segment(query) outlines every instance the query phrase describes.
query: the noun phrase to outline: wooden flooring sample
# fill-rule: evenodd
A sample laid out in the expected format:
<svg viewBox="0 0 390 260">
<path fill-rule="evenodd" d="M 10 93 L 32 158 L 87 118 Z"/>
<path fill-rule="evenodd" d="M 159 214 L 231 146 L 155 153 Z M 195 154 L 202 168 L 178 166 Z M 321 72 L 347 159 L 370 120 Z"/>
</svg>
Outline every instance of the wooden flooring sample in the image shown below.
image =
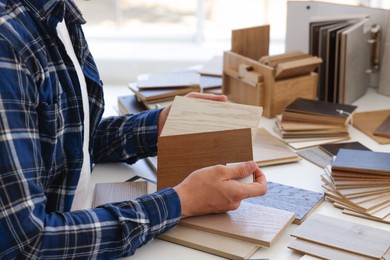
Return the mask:
<svg viewBox="0 0 390 260">
<path fill-rule="evenodd" d="M 390 138 L 390 116 L 388 116 L 374 132 L 374 135 L 383 137 L 388 138 Z"/>
<path fill-rule="evenodd" d="M 188 134 L 212 132 L 236 129 L 251 128 L 252 130 L 252 136 L 254 139 L 262 114 L 262 107 L 238 104 L 234 103 L 213 101 L 201 99 L 177 96 L 174 101 L 165 124 L 162 131 L 161 136 L 167 136 Z"/>
<path fill-rule="evenodd" d="M 371 150 L 359 142 L 348 142 L 344 143 L 328 144 L 326 144 L 320 145 L 320 148 L 326 152 L 333 156 L 336 156 L 340 148 L 341 149 L 360 150 L 362 150 L 371 151 Z"/>
<path fill-rule="evenodd" d="M 374 135 L 374 132 L 390 114 L 390 110 L 379 110 L 375 111 L 365 112 L 354 113 L 353 118 L 353 125 L 358 129 L 376 141 L 381 144 L 390 144 L 390 138 L 387 138 L 379 136 Z"/>
<path fill-rule="evenodd" d="M 110 183 L 96 183 L 92 203 L 93 208 L 104 204 L 132 200 L 140 196 L 144 195 L 148 193 L 148 183 L 145 181 L 138 181 L 134 182 L 130 182 Z"/>
<path fill-rule="evenodd" d="M 179 225 L 158 236 L 159 239 L 167 241 L 188 247 L 220 256 L 230 259 L 248 259 L 261 247 L 255 244 L 224 236 L 212 233 L 183 226 Z"/>
<path fill-rule="evenodd" d="M 390 245 L 390 232 L 383 230 L 362 225 L 319 214 L 315 214 L 309 218 L 291 234 L 292 236 L 316 243 L 339 249 L 364 256 L 379 259 L 385 254 Z"/>
<path fill-rule="evenodd" d="M 243 201 L 251 203 L 258 205 L 279 209 L 295 213 L 295 218 L 293 223 L 297 224 L 301 224 L 306 218 L 324 199 L 324 194 L 285 185 L 277 183 L 271 182 L 267 182 L 267 192 L 264 196 L 248 198 Z"/>
<path fill-rule="evenodd" d="M 329 247 L 327 246 L 314 243 L 300 239 L 294 239 L 293 242 L 288 245 L 288 248 L 292 249 L 301 253 L 307 254 L 318 257 L 322 259 L 338 259 L 359 260 L 369 260 L 374 258 L 362 256 L 357 254 L 355 254 L 338 249 Z"/>
<path fill-rule="evenodd" d="M 258 166 L 265 166 L 279 164 L 283 163 L 294 162 L 300 160 L 300 157 L 293 151 L 283 142 L 279 139 L 271 134 L 264 128 L 259 128 L 257 131 L 256 137 L 253 144 L 253 156 L 255 161 L 256 161 Z"/>
<path fill-rule="evenodd" d="M 355 172 L 371 173 L 375 173 L 385 175 L 390 175 L 390 153 L 377 152 L 357 150 L 344 149 L 340 149 L 332 165 L 332 170 L 350 171 Z"/>
<path fill-rule="evenodd" d="M 342 141 L 347 140 L 350 138 L 348 137 L 339 137 L 335 138 L 331 137 L 333 138 L 300 138 L 300 141 L 294 140 L 285 139 L 284 141 L 291 147 L 296 150 L 298 150 L 311 147 L 329 143 L 334 143 Z"/>
<path fill-rule="evenodd" d="M 297 154 L 307 160 L 322 168 L 324 168 L 332 164 L 332 156 L 322 150 L 319 147 L 315 146 L 317 147 L 312 147 L 297 151 Z"/>
<path fill-rule="evenodd" d="M 248 128 L 233 130 L 203 133 L 169 136 L 160 136 L 158 143 L 157 190 L 169 187 L 174 187 L 187 177 L 190 173 L 201 168 L 211 166 L 218 164 L 223 164 L 253 160 L 251 137 L 251 130 Z"/>
<path fill-rule="evenodd" d="M 295 218 L 294 213 L 244 202 L 242 202 L 239 208 L 236 210 L 225 213 L 193 217 L 182 219 L 179 224 L 185 226 L 218 234 L 238 239 L 263 246 L 270 247 L 281 234 L 294 219 Z"/>
</svg>

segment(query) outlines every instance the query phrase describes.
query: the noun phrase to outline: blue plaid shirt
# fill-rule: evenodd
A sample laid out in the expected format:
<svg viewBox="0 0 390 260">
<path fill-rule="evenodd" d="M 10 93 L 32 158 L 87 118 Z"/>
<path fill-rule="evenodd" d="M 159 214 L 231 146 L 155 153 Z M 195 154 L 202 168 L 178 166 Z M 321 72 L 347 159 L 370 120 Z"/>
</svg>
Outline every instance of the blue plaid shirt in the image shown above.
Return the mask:
<svg viewBox="0 0 390 260">
<path fill-rule="evenodd" d="M 133 254 L 136 249 L 178 223 L 181 211 L 179 198 L 173 189 L 167 189 L 151 195 L 146 195 L 133 201 L 104 205 L 98 208 L 82 211 L 70 212 L 82 165 L 83 115 L 81 92 L 75 69 L 56 33 L 56 25 L 65 18 L 72 42 L 86 79 L 90 109 L 90 132 L 89 149 L 93 163 L 118 161 L 131 163 L 143 157 L 155 155 L 157 150 L 157 124 L 159 111 L 150 111 L 143 114 L 102 119 L 104 105 L 102 85 L 93 59 L 88 49 L 81 27 L 84 21 L 74 3 L 69 0 L 0 0 L 0 259 L 27 259 L 94 258 L 107 259 Z"/>
</svg>

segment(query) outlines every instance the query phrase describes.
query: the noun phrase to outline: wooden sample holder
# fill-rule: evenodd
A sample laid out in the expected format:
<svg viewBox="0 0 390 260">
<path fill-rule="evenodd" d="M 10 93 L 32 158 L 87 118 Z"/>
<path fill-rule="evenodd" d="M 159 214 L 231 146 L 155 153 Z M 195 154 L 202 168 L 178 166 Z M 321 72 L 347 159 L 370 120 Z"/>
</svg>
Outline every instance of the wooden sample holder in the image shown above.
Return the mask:
<svg viewBox="0 0 390 260">
<path fill-rule="evenodd" d="M 178 184 L 183 180 L 192 172 L 201 168 L 218 164 L 223 164 L 253 160 L 252 147 L 252 138 L 256 133 L 262 113 L 262 107 L 244 105 L 226 102 L 221 102 L 185 97 L 177 96 L 174 101 L 158 142 L 157 190 L 174 186 Z"/>
<path fill-rule="evenodd" d="M 272 118 L 281 113 L 286 106 L 295 99 L 299 97 L 314 99 L 316 98 L 317 84 L 317 74 L 313 72 L 304 75 L 278 79 L 276 76 L 276 71 L 273 67 L 260 63 L 258 59 L 268 55 L 268 48 L 259 46 L 260 51 L 255 54 L 251 54 L 250 58 L 246 52 L 240 52 L 243 48 L 237 48 L 240 38 L 244 46 L 256 45 L 256 42 L 248 42 L 248 39 L 257 39 L 261 41 L 265 44 L 269 44 L 269 25 L 240 30 L 240 34 L 241 38 L 235 37 L 231 37 L 234 39 L 232 51 L 224 51 L 223 78 L 223 84 L 222 89 L 224 94 L 233 102 L 258 106 L 262 106 L 264 110 L 263 113 L 265 117 Z M 261 37 L 250 37 L 254 33 L 263 35 Z M 233 31 L 233 36 L 238 34 L 238 31 Z"/>
</svg>

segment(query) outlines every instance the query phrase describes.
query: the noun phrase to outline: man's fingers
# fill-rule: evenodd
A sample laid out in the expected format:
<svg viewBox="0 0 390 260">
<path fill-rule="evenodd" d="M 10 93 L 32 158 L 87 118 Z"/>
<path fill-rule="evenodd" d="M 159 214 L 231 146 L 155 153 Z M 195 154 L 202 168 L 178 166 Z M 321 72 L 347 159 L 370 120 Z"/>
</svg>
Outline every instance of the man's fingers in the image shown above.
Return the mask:
<svg viewBox="0 0 390 260">
<path fill-rule="evenodd" d="M 223 102 L 227 101 L 227 97 L 224 95 L 218 95 L 206 93 L 192 92 L 186 95 L 188 97 L 202 99 L 217 101 L 219 101 Z"/>
<path fill-rule="evenodd" d="M 257 167 L 256 163 L 253 161 L 248 161 L 250 162 L 242 163 L 229 167 L 228 171 L 226 176 L 223 176 L 227 179 L 240 179 L 246 177 L 251 174 L 255 172 Z"/>
</svg>

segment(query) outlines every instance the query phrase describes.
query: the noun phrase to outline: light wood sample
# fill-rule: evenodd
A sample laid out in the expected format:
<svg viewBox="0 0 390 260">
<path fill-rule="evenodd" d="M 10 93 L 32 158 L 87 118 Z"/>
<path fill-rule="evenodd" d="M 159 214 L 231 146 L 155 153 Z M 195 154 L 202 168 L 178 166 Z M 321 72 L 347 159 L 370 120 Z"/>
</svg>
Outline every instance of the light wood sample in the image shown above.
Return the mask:
<svg viewBox="0 0 390 260">
<path fill-rule="evenodd" d="M 167 136 L 200 133 L 222 131 L 227 130 L 248 128 L 252 128 L 252 137 L 255 136 L 260 120 L 262 113 L 262 108 L 257 106 L 244 105 L 227 102 L 222 102 L 193 98 L 177 96 L 174 101 L 163 129 L 161 135 L 162 136 Z"/>
<path fill-rule="evenodd" d="M 294 231 L 291 235 L 295 237 L 342 250 L 368 257 L 379 259 L 385 254 L 390 245 L 390 232 L 383 230 L 342 220 L 335 218 L 319 214 L 316 214 L 307 219 L 303 224 Z"/>
<path fill-rule="evenodd" d="M 231 50 L 236 53 L 252 59 L 257 60 L 264 56 L 268 55 L 269 49 L 269 43 L 270 25 L 265 25 L 263 26 L 259 26 L 248 28 L 232 30 L 232 43 Z"/>
<path fill-rule="evenodd" d="M 234 238 L 268 247 L 272 245 L 272 244 L 295 218 L 295 214 L 287 211 L 266 207 L 245 202 L 242 202 L 239 208 L 236 210 L 225 213 L 193 217 L 183 219 L 178 223 L 181 225 L 222 235 Z"/>
<path fill-rule="evenodd" d="M 382 136 L 377 136 L 373 134 L 374 132 L 389 115 L 390 117 L 390 110 L 378 110 L 376 111 L 364 112 L 354 113 L 353 118 L 353 123 L 354 127 L 355 127 L 376 141 L 380 144 L 390 144 L 390 138 L 380 137 Z"/>
<path fill-rule="evenodd" d="M 132 200 L 140 196 L 144 195 L 148 193 L 148 182 L 144 181 L 135 181 L 137 182 L 105 183 L 96 183 L 92 203 L 92 207 L 96 207 L 104 204 Z"/>
<path fill-rule="evenodd" d="M 322 59 L 317 57 L 311 57 L 307 58 L 280 63 L 276 66 L 275 79 L 280 79 L 308 74 L 309 74 L 313 71 L 322 63 Z"/>
<path fill-rule="evenodd" d="M 295 218 L 293 223 L 297 224 L 301 224 L 309 215 L 315 208 L 319 206 L 324 199 L 324 194 L 281 184 L 272 182 L 267 182 L 267 192 L 265 195 L 258 197 L 254 197 L 246 199 L 243 201 L 259 205 L 284 210 L 295 213 Z"/>
<path fill-rule="evenodd" d="M 258 166 L 265 166 L 278 164 L 282 163 L 295 162 L 300 160 L 300 157 L 293 151 L 282 141 L 268 132 L 265 128 L 259 128 L 256 135 L 255 139 L 253 143 L 253 156 Z"/>
<path fill-rule="evenodd" d="M 298 151 L 297 150 L 297 154 L 309 161 L 322 168 L 324 168 L 330 165 L 331 165 L 332 160 L 332 156 L 322 150 L 317 146 L 313 147 L 312 147 Z"/>
<path fill-rule="evenodd" d="M 220 256 L 230 259 L 249 259 L 260 247 L 259 245 L 220 235 L 179 225 L 164 233 L 158 236 L 159 239 L 182 245 L 188 247 Z"/>
<path fill-rule="evenodd" d="M 248 128 L 241 129 L 202 133 L 165 136 L 160 136 L 158 143 L 157 178 L 157 190 L 169 187 L 173 187 L 178 184 L 188 176 L 192 172 L 201 168 L 211 166 L 218 164 L 224 164 L 238 162 L 245 162 L 253 159 L 251 136 L 251 130 Z"/>
<path fill-rule="evenodd" d="M 369 260 L 374 258 L 362 256 L 361 255 L 355 254 L 342 250 L 311 242 L 300 239 L 294 239 L 292 243 L 289 244 L 288 248 L 295 250 L 301 253 L 307 254 L 318 257 L 322 259 L 338 259 L 359 260 Z"/>
</svg>

